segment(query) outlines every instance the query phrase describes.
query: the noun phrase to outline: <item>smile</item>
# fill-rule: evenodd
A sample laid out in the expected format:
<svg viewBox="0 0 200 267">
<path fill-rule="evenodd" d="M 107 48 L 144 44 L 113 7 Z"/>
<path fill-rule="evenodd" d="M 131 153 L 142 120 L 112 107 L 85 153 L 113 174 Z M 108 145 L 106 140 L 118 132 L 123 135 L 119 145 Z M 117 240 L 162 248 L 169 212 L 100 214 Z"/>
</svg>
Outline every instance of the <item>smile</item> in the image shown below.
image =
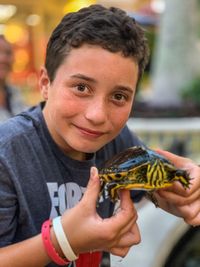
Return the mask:
<svg viewBox="0 0 200 267">
<path fill-rule="evenodd" d="M 91 137 L 97 138 L 103 135 L 105 133 L 100 131 L 95 131 L 91 129 L 79 127 L 77 125 L 76 127 L 81 133 L 82 134 L 86 136 Z"/>
</svg>

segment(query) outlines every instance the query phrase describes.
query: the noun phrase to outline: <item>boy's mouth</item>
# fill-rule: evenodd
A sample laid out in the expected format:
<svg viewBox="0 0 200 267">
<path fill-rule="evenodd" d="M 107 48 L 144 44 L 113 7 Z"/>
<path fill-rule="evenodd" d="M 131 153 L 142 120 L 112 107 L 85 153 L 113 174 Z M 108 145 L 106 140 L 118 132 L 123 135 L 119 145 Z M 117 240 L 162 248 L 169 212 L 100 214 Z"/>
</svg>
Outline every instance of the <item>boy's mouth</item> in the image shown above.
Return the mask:
<svg viewBox="0 0 200 267">
<path fill-rule="evenodd" d="M 76 125 L 76 128 L 83 134 L 88 136 L 97 138 L 98 137 L 102 136 L 104 133 L 105 135 L 105 133 L 101 131 L 97 131 L 92 129 L 80 127 Z"/>
</svg>

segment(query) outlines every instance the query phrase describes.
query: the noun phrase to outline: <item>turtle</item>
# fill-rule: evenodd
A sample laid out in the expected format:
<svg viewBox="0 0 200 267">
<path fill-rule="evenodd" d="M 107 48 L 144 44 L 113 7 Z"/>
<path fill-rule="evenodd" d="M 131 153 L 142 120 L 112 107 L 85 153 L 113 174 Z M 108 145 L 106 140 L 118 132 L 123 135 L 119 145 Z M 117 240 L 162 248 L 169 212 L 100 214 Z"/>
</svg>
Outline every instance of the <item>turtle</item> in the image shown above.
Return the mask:
<svg viewBox="0 0 200 267">
<path fill-rule="evenodd" d="M 143 190 L 147 191 L 150 198 L 154 203 L 157 207 L 156 200 L 153 199 L 152 192 L 155 190 L 172 186 L 174 181 L 178 181 L 185 188 L 189 188 L 191 179 L 188 173 L 184 170 L 178 169 L 166 158 L 155 151 L 151 149 L 141 146 L 133 146 L 117 154 L 105 163 L 103 167 L 99 169 L 99 174 L 101 185 L 100 196 L 109 197 L 113 203 L 119 199 L 118 194 L 118 189 L 139 190 Z"/>
</svg>

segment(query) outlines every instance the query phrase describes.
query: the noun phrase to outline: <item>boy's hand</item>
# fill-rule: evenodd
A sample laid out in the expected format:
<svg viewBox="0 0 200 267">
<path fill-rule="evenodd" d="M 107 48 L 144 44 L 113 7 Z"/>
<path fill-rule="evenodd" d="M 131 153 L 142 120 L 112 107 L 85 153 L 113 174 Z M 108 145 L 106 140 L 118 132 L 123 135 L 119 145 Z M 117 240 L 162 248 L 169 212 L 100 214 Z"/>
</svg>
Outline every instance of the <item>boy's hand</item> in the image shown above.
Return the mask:
<svg viewBox="0 0 200 267">
<path fill-rule="evenodd" d="M 120 195 L 121 203 L 120 208 L 116 214 L 109 218 L 103 219 L 96 213 L 96 205 L 100 188 L 100 184 L 97 169 L 92 166 L 90 178 L 86 191 L 81 201 L 73 208 L 65 212 L 62 217 L 62 224 L 67 237 L 73 249 L 76 254 L 97 250 L 110 252 L 115 255 L 123 257 L 127 254 L 131 246 L 140 243 L 140 235 L 138 227 L 136 223 L 137 217 L 137 213 L 130 198 L 129 191 L 121 190 Z"/>
<path fill-rule="evenodd" d="M 200 225 L 200 167 L 191 160 L 187 158 L 181 157 L 166 151 L 160 150 L 156 151 L 161 154 L 170 160 L 176 167 L 187 171 L 192 179 L 191 180 L 191 184 L 189 189 L 184 189 L 179 182 L 175 182 L 173 186 L 165 189 L 161 189 L 157 190 L 154 194 L 158 202 L 159 207 L 170 213 L 183 218 L 185 221 L 187 223 L 194 226 Z"/>
</svg>

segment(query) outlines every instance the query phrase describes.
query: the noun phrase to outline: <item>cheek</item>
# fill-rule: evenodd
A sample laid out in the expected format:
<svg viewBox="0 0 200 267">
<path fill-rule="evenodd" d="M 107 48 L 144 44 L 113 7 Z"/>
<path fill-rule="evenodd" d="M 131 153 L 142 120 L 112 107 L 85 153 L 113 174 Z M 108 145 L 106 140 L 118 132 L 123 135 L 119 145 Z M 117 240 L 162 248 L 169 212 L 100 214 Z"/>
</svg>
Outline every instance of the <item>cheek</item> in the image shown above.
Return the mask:
<svg viewBox="0 0 200 267">
<path fill-rule="evenodd" d="M 116 114 L 117 113 L 112 113 L 110 114 L 110 118 L 112 122 L 113 128 L 117 130 L 115 131 L 120 131 L 121 129 L 126 123 L 129 117 L 131 109 L 129 108 L 125 108 L 127 109 L 122 109 L 121 111 Z"/>
<path fill-rule="evenodd" d="M 83 114 L 84 108 L 84 103 L 78 100 L 79 99 L 74 99 L 73 97 L 67 96 L 59 97 L 60 101 L 58 101 L 57 106 L 59 110 L 59 113 L 62 114 L 62 117 L 73 117 L 78 114 Z"/>
</svg>

